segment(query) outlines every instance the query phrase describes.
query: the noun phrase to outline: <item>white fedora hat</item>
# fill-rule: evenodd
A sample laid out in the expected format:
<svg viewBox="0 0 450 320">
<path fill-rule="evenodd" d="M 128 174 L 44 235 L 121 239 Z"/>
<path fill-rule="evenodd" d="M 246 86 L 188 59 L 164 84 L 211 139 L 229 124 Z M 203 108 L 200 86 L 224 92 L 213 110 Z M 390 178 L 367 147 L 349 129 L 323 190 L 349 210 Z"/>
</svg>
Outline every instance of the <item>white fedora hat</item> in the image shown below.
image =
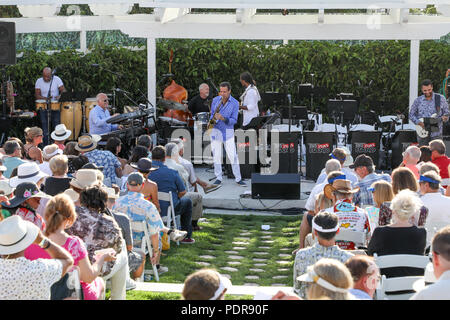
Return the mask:
<svg viewBox="0 0 450 320">
<path fill-rule="evenodd" d="M 51 138 L 56 141 L 62 141 L 68 139 L 71 135 L 72 131 L 67 129 L 65 125 L 66 124 L 60 124 L 56 126 L 55 129 L 51 134 Z"/>
<path fill-rule="evenodd" d="M 31 222 L 23 220 L 19 215 L 13 215 L 0 222 L 0 254 L 3 255 L 15 254 L 24 250 L 32 244 L 35 240 L 39 232 L 39 228 Z"/>
<path fill-rule="evenodd" d="M 36 184 L 40 179 L 44 177 L 48 177 L 48 174 L 45 173 L 41 171 L 40 170 L 39 166 L 34 162 L 28 162 L 22 164 L 18 166 L 17 174 L 18 175 L 10 179 L 9 183 L 11 187 L 17 187 L 20 183 L 25 182 L 32 182 Z"/>
</svg>

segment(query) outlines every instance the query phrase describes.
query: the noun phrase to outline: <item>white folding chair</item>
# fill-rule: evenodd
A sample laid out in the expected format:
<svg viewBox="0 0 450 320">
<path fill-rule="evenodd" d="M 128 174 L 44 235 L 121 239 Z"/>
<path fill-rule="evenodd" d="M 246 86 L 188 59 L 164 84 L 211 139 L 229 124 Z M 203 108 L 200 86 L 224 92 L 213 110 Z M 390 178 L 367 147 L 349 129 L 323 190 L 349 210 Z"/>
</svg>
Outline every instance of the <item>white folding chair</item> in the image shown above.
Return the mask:
<svg viewBox="0 0 450 320">
<path fill-rule="evenodd" d="M 431 246 L 432 240 L 434 235 L 442 228 L 448 225 L 449 225 L 449 223 L 445 221 L 435 221 L 431 222 L 426 222 L 424 226 L 424 229 L 425 227 L 427 233 L 426 246 L 427 248 Z"/>
<path fill-rule="evenodd" d="M 160 201 L 164 201 L 169 202 L 169 207 L 168 207 L 166 216 L 162 217 L 163 222 L 165 223 L 166 227 L 171 228 L 172 223 L 174 228 L 174 229 L 178 229 L 177 216 L 176 218 L 175 212 L 175 208 L 173 202 L 172 196 L 172 192 L 170 191 L 168 192 L 158 192 L 158 200 Z M 179 241 L 176 241 L 177 245 L 179 245 Z"/>
<path fill-rule="evenodd" d="M 366 233 L 364 232 L 347 230 L 341 228 L 337 234 L 336 233 L 335 240 L 338 241 L 349 241 L 354 243 L 356 247 L 366 247 Z"/>
<path fill-rule="evenodd" d="M 79 300 L 83 300 L 83 296 L 80 279 L 79 271 L 78 267 L 73 267 L 72 270 L 68 271 L 68 274 L 67 285 L 70 289 L 74 289 L 75 293 L 75 297 L 72 297 Z"/>
<path fill-rule="evenodd" d="M 141 250 L 145 252 L 144 253 L 149 255 L 149 257 L 152 257 L 153 251 L 152 244 L 151 246 L 151 241 L 147 226 L 147 222 L 144 220 L 142 221 L 130 221 L 132 231 L 137 232 L 144 232 L 144 236 L 141 243 Z M 159 281 L 159 277 L 157 269 L 155 264 L 152 263 L 152 266 L 155 278 L 158 283 Z M 142 272 L 142 274 L 139 280 L 142 282 L 144 281 L 144 273 L 146 272 Z"/>
<path fill-rule="evenodd" d="M 388 278 L 383 274 L 379 286 L 376 290 L 376 296 L 377 300 L 408 300 L 414 293 L 414 292 L 402 294 L 390 294 L 390 292 L 399 291 L 413 291 L 413 283 L 418 280 L 423 279 L 423 276 L 411 276 Z M 405 254 L 387 255 L 379 256 L 374 252 L 374 259 L 377 266 L 381 269 L 395 267 L 408 267 L 425 269 L 430 260 L 428 256 L 414 255 Z"/>
</svg>

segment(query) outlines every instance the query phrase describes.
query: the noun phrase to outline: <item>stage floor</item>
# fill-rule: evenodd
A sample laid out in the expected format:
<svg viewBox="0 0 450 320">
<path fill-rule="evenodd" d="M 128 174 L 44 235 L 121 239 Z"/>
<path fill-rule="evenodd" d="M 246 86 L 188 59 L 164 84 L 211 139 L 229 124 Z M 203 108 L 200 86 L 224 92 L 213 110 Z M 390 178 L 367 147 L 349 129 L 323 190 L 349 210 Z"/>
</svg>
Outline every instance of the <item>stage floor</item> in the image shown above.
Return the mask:
<svg viewBox="0 0 450 320">
<path fill-rule="evenodd" d="M 299 212 L 304 208 L 310 192 L 314 186 L 315 182 L 302 177 L 301 184 L 301 199 L 297 200 L 286 200 L 280 199 L 274 200 L 264 199 L 260 200 L 251 198 L 251 179 L 244 180 L 248 187 L 238 186 L 233 179 L 230 179 L 224 175 L 221 188 L 204 195 L 203 189 L 199 186 L 199 192 L 203 194 L 203 205 L 206 209 L 222 209 L 251 211 L 256 210 L 267 213 L 281 211 L 290 211 L 294 209 Z M 194 165 L 196 175 L 202 180 L 212 183 L 215 181 L 215 178 L 212 167 L 205 165 Z M 215 213 L 219 213 L 223 210 L 219 210 Z M 305 172 L 304 167 L 302 172 Z"/>
</svg>

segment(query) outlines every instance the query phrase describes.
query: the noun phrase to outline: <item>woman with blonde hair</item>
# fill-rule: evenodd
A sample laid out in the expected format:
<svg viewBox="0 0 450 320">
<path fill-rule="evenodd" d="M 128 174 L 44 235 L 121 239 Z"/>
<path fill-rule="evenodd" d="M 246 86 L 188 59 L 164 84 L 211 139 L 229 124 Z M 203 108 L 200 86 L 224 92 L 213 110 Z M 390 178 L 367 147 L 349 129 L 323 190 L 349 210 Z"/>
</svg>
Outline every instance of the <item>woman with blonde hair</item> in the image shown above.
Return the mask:
<svg viewBox="0 0 450 320">
<path fill-rule="evenodd" d="M 392 211 L 392 223 L 388 225 L 379 227 L 375 229 L 368 245 L 368 255 L 373 256 L 374 252 L 379 256 L 397 254 L 401 254 L 424 255 L 426 242 L 426 230 L 413 225 L 410 220 L 414 215 L 418 213 L 422 205 L 422 203 L 415 192 L 406 189 L 399 192 L 392 201 L 390 208 Z M 386 268 L 381 272 L 388 277 L 410 276 L 423 275 L 423 269 L 407 268 Z"/>
<path fill-rule="evenodd" d="M 52 158 L 49 163 L 50 168 L 52 172 L 52 176 L 47 178 L 44 187 L 44 192 L 52 196 L 62 193 L 66 190 L 70 188 L 70 182 L 72 179 L 67 176 L 68 170 L 68 159 L 66 155 L 57 155 Z"/>
<path fill-rule="evenodd" d="M 390 201 L 394 198 L 394 194 L 393 189 L 391 183 L 384 180 L 381 180 L 374 182 L 368 190 L 372 192 L 375 205 L 366 207 L 365 209 L 368 214 L 372 232 L 375 227 L 379 225 L 379 216 L 380 208 L 384 203 L 385 207 L 390 205 Z"/>
<path fill-rule="evenodd" d="M 97 300 L 103 295 L 105 286 L 103 280 L 100 275 L 104 262 L 115 260 L 115 254 L 111 253 L 105 253 L 98 255 L 95 263 L 91 265 L 85 243 L 77 236 L 68 235 L 65 230 L 73 225 L 77 217 L 73 201 L 66 195 L 62 194 L 56 196 L 49 201 L 45 210 L 45 219 L 47 223 L 45 234 L 49 239 L 66 249 L 70 253 L 74 260 L 74 265 L 79 267 L 81 284 L 85 300 Z M 31 245 L 25 252 L 25 257 L 30 260 L 41 258 L 49 259 L 50 257 L 45 251 L 36 245 Z"/>
<path fill-rule="evenodd" d="M 405 167 L 394 169 L 392 176 L 392 187 L 394 195 L 397 195 L 400 191 L 404 190 L 408 190 L 412 191 L 417 194 L 419 191 L 419 185 L 415 176 L 413 172 L 409 169 Z M 392 211 L 390 207 L 390 202 L 385 202 L 380 206 L 379 215 L 378 225 L 381 226 L 387 225 L 390 223 L 392 216 Z M 413 225 L 420 226 L 424 226 L 428 215 L 428 208 L 422 205 L 420 208 L 420 210 L 410 217 L 410 221 Z"/>
<path fill-rule="evenodd" d="M 42 143 L 43 139 L 43 132 L 41 128 L 37 127 L 32 127 L 30 128 L 28 127 L 24 130 L 26 143 L 24 146 L 24 155 L 26 159 L 30 160 L 37 161 L 39 164 L 43 162 L 42 150 L 37 146 Z"/>
<path fill-rule="evenodd" d="M 182 296 L 184 300 L 224 300 L 225 293 L 231 286 L 231 281 L 216 271 L 212 269 L 203 269 L 193 273 L 186 278 L 182 292 Z"/>
<path fill-rule="evenodd" d="M 326 258 L 322 258 L 313 265 L 307 268 L 307 273 L 297 277 L 298 281 L 311 283 L 308 288 L 307 293 L 307 300 L 321 300 L 325 299 L 338 300 L 352 300 L 353 298 L 349 291 L 353 286 L 353 280 L 350 272 L 346 266 L 341 262 L 335 259 Z"/>
</svg>

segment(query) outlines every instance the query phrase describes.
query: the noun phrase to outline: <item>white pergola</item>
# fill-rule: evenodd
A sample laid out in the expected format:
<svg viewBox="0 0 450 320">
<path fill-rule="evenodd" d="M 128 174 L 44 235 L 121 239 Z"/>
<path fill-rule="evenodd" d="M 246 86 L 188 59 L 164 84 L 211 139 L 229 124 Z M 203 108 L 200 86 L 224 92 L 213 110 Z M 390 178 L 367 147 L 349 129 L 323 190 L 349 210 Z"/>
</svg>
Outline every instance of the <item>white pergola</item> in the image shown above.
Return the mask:
<svg viewBox="0 0 450 320">
<path fill-rule="evenodd" d="M 188 38 L 197 39 L 290 40 L 407 40 L 411 41 L 409 104 L 417 97 L 418 81 L 420 40 L 438 39 L 450 32 L 450 0 L 309 0 L 280 0 L 276 1 L 260 0 L 94 0 L 2 0 L 2 5 L 17 5 L 23 18 L 5 18 L 0 21 L 12 21 L 16 23 L 16 33 L 80 31 L 81 37 L 81 49 L 86 50 L 86 31 L 107 30 L 120 30 L 132 37 L 147 38 L 147 52 L 148 98 L 154 105 L 156 101 L 156 38 Z M 410 15 L 410 9 L 415 8 L 424 9 L 428 5 L 435 5 L 439 15 Z M 128 14 L 136 2 L 141 7 L 154 7 L 153 14 Z M 365 14 L 326 13 L 330 9 L 360 9 L 367 10 Z M 77 4 L 88 4 L 95 16 L 80 16 Z M 281 15 L 281 9 L 309 9 L 315 12 Z M 209 12 L 201 13 L 191 11 L 198 8 L 217 9 L 231 9 L 232 13 Z M 73 16 L 57 16 L 62 4 L 70 4 L 68 11 Z M 258 12 L 258 9 L 279 9 L 278 12 Z"/>
</svg>

